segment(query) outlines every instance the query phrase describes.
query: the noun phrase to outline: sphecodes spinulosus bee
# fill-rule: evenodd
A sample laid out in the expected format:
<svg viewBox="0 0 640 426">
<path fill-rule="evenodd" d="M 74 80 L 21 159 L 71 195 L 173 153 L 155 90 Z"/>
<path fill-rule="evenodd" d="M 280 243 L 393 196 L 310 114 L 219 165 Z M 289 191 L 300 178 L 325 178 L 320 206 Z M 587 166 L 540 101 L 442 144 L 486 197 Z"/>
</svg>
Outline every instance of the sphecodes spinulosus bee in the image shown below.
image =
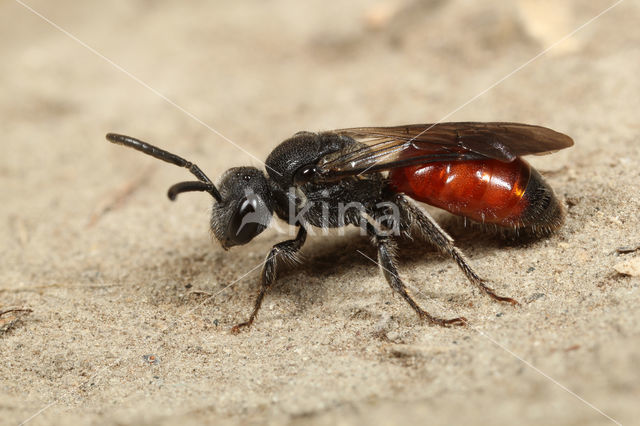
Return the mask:
<svg viewBox="0 0 640 426">
<path fill-rule="evenodd" d="M 502 122 L 461 122 L 381 127 L 351 128 L 318 133 L 300 132 L 278 145 L 266 159 L 266 173 L 254 167 L 230 168 L 216 185 L 194 164 L 178 156 L 131 137 L 111 133 L 106 136 L 109 141 L 130 147 L 167 162 L 189 169 L 198 180 L 177 183 L 169 189 L 168 196 L 173 201 L 179 193 L 194 191 L 208 192 L 214 199 L 210 224 L 212 232 L 224 248 L 245 244 L 266 229 L 273 214 L 299 229 L 294 238 L 275 244 L 267 256 L 261 275 L 261 286 L 252 312 L 248 320 L 233 327 L 234 333 L 253 324 L 266 293 L 276 280 L 277 259 L 295 260 L 310 227 L 335 228 L 350 225 L 360 226 L 369 234 L 377 248 L 379 264 L 389 285 L 404 298 L 420 317 L 433 324 L 444 326 L 466 324 L 466 318 L 441 319 L 428 314 L 410 296 L 398 275 L 395 256 L 397 238 L 411 236 L 423 238 L 455 261 L 471 283 L 495 300 L 517 304 L 514 299 L 497 295 L 471 268 L 451 237 L 422 209 L 412 200 L 424 202 L 480 223 L 490 224 L 535 236 L 546 236 L 560 226 L 564 219 L 564 208 L 540 174 L 520 157 L 527 155 L 542 155 L 572 146 L 574 141 L 568 136 L 540 126 Z"/>
</svg>

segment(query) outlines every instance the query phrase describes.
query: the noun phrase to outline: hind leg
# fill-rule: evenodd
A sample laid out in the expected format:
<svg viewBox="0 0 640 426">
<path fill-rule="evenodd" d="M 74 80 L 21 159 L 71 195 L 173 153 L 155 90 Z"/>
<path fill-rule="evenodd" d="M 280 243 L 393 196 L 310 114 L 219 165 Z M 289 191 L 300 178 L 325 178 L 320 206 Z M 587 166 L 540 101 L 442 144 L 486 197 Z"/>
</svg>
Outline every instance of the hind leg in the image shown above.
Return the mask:
<svg viewBox="0 0 640 426">
<path fill-rule="evenodd" d="M 495 300 L 510 303 L 515 306 L 519 304 L 516 300 L 496 294 L 494 290 L 486 285 L 484 280 L 478 276 L 465 259 L 463 254 L 455 245 L 453 240 L 435 221 L 432 217 L 415 205 L 404 196 L 398 196 L 396 201 L 399 207 L 405 223 L 409 226 L 413 226 L 419 230 L 422 236 L 443 253 L 451 257 L 456 263 L 466 276 L 468 280 L 486 294 Z"/>
</svg>

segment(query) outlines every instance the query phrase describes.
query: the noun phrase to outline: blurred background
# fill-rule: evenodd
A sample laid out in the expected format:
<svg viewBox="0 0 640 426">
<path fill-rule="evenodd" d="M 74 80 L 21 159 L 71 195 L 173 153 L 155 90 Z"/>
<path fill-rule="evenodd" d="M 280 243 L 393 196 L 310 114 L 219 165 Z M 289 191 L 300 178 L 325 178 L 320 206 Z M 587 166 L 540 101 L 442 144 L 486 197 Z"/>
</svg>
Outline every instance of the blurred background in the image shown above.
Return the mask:
<svg viewBox="0 0 640 426">
<path fill-rule="evenodd" d="M 448 121 L 514 121 L 543 125 L 573 136 L 576 148 L 531 161 L 551 179 L 560 196 L 576 206 L 561 237 L 567 251 L 557 256 L 582 262 L 559 279 L 561 283 L 579 273 L 589 274 L 579 294 L 589 294 L 591 286 L 617 276 L 610 265 L 597 269 L 592 260 L 603 250 L 630 243 L 638 233 L 636 186 L 639 173 L 638 123 L 640 54 L 639 3 L 632 1 L 582 1 L 358 0 L 346 2 L 272 0 L 171 2 L 142 0 L 125 2 L 21 1 L 0 1 L 0 89 L 1 143 L 0 306 L 29 306 L 35 312 L 8 336 L 4 377 L 12 378 L 2 391 L 28 398 L 9 397 L 0 410 L 18 423 L 51 401 L 59 402 L 37 421 L 105 421 L 113 404 L 118 421 L 171 419 L 181 406 L 230 422 L 250 418 L 290 420 L 306 414 L 320 422 L 333 420 L 335 407 L 385 400 L 389 412 L 420 418 L 429 403 L 395 406 L 452 389 L 456 398 L 443 401 L 434 419 L 444 424 L 454 419 L 476 421 L 474 411 L 457 412 L 461 398 L 477 408 L 503 399 L 490 391 L 496 377 L 478 377 L 488 395 L 471 386 L 459 388 L 450 367 L 460 361 L 466 373 L 474 367 L 457 359 L 442 362 L 449 379 L 434 369 L 416 379 L 416 366 L 373 366 L 368 380 L 322 382 L 316 396 L 310 387 L 278 387 L 284 371 L 265 373 L 266 396 L 260 386 L 249 392 L 242 380 L 228 382 L 212 371 L 196 385 L 181 377 L 161 390 L 140 390 L 146 376 L 106 369 L 121 381 L 87 394 L 76 391 L 83 377 L 93 377 L 98 371 L 84 364 L 102 356 L 109 346 L 136 347 L 136 316 L 180 315 L 185 282 L 203 289 L 221 288 L 258 263 L 278 237 L 268 231 L 250 248 L 225 253 L 209 241 L 207 219 L 211 201 L 204 196 L 186 195 L 169 204 L 164 193 L 171 184 L 189 177 L 187 172 L 107 142 L 103 136 L 110 131 L 136 136 L 194 161 L 213 179 L 232 165 L 258 166 L 278 143 L 298 131 Z M 597 376 L 566 373 L 571 360 L 549 361 L 547 368 L 562 377 L 578 377 L 574 385 L 622 417 L 630 414 L 625 402 L 639 391 L 625 377 L 613 382 L 595 360 L 611 359 L 622 367 L 630 365 L 635 349 L 618 356 L 586 353 L 583 367 Z M 508 423 L 530 403 L 541 409 L 523 418 L 535 424 L 550 405 L 547 420 L 578 424 L 608 422 L 607 418 L 558 389 L 545 396 L 546 380 L 536 392 L 518 394 L 491 421 Z M 478 268 L 488 270 L 497 263 L 516 271 L 521 258 L 540 258 L 538 283 L 550 275 L 542 244 L 525 253 L 492 251 L 486 256 L 476 253 Z M 256 286 L 251 279 L 217 315 L 226 326 L 247 314 Z M 235 348 L 228 361 L 237 366 L 236 344 L 255 355 L 271 340 L 258 332 L 243 340 L 214 334 L 210 346 Z M 308 281 L 311 270 L 295 275 L 278 304 L 284 324 L 294 308 L 308 293 L 286 302 L 297 281 Z M 353 351 L 345 365 L 357 372 L 361 354 L 382 343 L 367 336 L 361 344 L 333 336 Z M 302 322 L 293 342 L 299 348 L 324 332 Z M 329 285 L 324 306 L 316 304 L 319 315 L 341 305 L 344 294 Z M 374 325 L 390 294 L 378 281 L 371 296 L 381 307 L 369 322 Z M 201 406 L 174 388 L 187 381 L 186 388 L 204 391 Z M 638 337 L 637 318 L 610 327 L 616 329 Z M 150 392 L 163 403 L 162 418 L 139 392 Z M 322 282 L 358 280 L 339 269 Z M 507 342 L 525 341 L 531 330 L 513 331 Z M 354 266 L 373 278 L 377 270 L 364 261 Z M 358 408 L 344 420 L 358 422 L 368 409 Z M 452 345 L 449 335 L 437 332 L 444 352 Z M 286 350 L 276 344 L 264 356 L 269 360 Z M 531 341 L 518 349 L 530 357 L 537 350 Z M 546 400 L 557 391 L 569 407 Z M 314 355 L 330 364 L 332 348 Z M 607 329 L 590 338 L 600 342 L 614 332 Z M 505 282 L 514 281 L 507 272 L 491 272 Z M 188 370 L 194 360 L 183 354 L 185 364 L 173 368 Z M 437 269 L 443 259 L 431 261 L 422 271 Z M 192 333 L 212 334 L 209 322 Z M 334 248 L 311 244 L 327 257 Z M 256 370 L 270 361 L 260 358 L 252 365 Z M 307 310 L 296 321 L 314 321 Z M 425 391 L 420 381 L 440 383 Z M 418 345 L 420 333 L 404 340 Z M 638 288 L 636 277 L 624 289 Z M 212 391 L 231 395 L 217 400 Z M 619 399 L 612 389 L 627 389 Z M 114 330 L 100 328 L 115 320 Z M 84 353 L 80 341 L 92 342 Z M 253 377 L 250 369 L 237 377 Z M 589 381 L 603 386 L 589 390 Z M 451 281 L 461 281 L 453 269 Z M 483 300 L 488 309 L 499 309 Z"/>
</svg>

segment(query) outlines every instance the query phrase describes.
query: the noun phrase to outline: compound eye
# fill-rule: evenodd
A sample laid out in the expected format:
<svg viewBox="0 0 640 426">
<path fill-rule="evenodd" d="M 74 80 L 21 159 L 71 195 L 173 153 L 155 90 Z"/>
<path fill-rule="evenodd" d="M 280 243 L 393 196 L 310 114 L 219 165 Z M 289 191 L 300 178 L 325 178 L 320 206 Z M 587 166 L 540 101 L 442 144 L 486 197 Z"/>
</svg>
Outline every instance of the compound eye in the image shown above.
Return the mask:
<svg viewBox="0 0 640 426">
<path fill-rule="evenodd" d="M 237 245 L 246 244 L 253 238 L 262 231 L 266 227 L 258 221 L 260 219 L 256 213 L 258 206 L 259 198 L 254 196 L 249 198 L 244 198 L 241 202 L 238 208 L 234 214 L 230 226 L 230 231 L 229 239 Z"/>
</svg>

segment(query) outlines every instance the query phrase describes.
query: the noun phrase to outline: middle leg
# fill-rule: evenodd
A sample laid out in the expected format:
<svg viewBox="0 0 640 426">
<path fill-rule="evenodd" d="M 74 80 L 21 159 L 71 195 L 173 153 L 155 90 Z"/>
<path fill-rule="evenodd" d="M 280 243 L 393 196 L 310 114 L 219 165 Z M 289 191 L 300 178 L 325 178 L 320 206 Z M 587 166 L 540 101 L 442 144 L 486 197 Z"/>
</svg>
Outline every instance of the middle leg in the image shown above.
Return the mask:
<svg viewBox="0 0 640 426">
<path fill-rule="evenodd" d="M 378 251 L 378 259 L 381 270 L 391 288 L 402 296 L 406 302 L 410 305 L 420 318 L 427 320 L 431 324 L 442 326 L 459 325 L 465 325 L 467 322 L 466 318 L 460 317 L 449 319 L 444 319 L 433 316 L 421 308 L 408 293 L 405 285 L 399 277 L 394 255 L 396 248 L 395 244 L 389 236 L 384 236 L 376 235 L 373 229 L 370 226 L 369 231 L 372 235 L 377 245 Z"/>
</svg>

